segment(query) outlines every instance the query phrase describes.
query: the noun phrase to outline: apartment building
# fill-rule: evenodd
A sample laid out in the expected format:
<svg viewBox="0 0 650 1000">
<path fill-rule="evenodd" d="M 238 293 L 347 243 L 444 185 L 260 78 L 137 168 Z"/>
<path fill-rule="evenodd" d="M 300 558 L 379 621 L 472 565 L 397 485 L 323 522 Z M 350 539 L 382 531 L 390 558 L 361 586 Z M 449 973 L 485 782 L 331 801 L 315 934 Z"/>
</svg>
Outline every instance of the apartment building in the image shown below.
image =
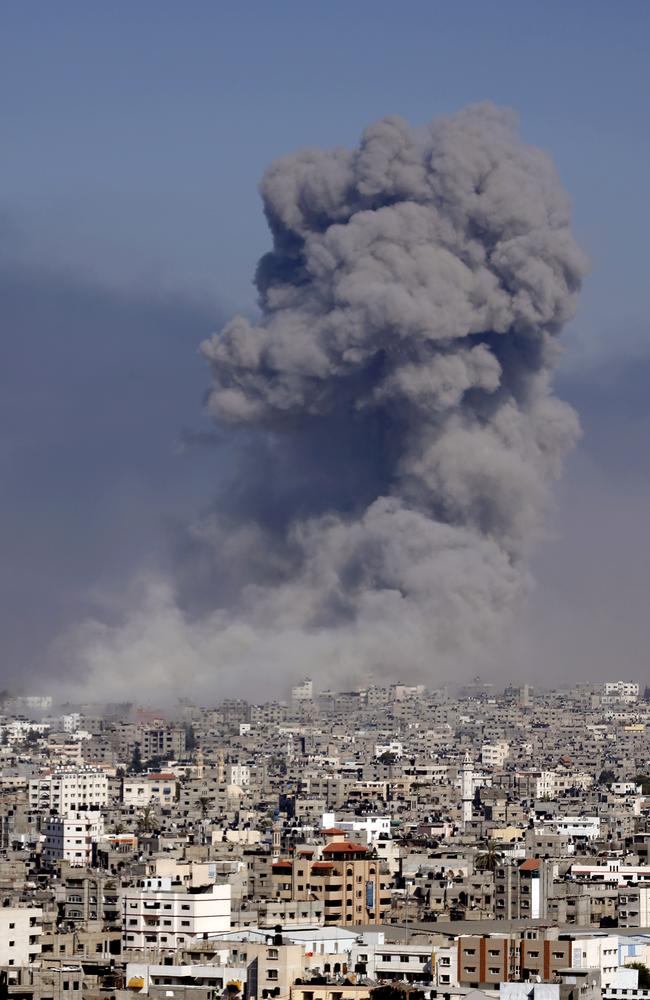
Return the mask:
<svg viewBox="0 0 650 1000">
<path fill-rule="evenodd" d="M 618 927 L 633 927 L 646 928 L 650 926 L 650 885 L 629 885 L 619 889 L 618 896 Z"/>
<path fill-rule="evenodd" d="M 62 815 L 75 811 L 102 808 L 108 804 L 109 792 L 109 781 L 105 772 L 94 768 L 84 767 L 77 769 L 58 770 L 31 779 L 28 786 L 29 806 L 33 811 L 50 812 L 55 811 Z"/>
<path fill-rule="evenodd" d="M 589 969 L 598 970 L 600 974 L 600 982 L 603 987 L 609 987 L 614 981 L 619 965 L 619 936 L 605 933 L 590 932 L 585 934 L 572 934 L 572 967 L 576 969 Z"/>
<path fill-rule="evenodd" d="M 63 906 L 63 915 L 67 925 L 84 925 L 90 922 L 99 921 L 103 924 L 114 925 L 119 923 L 121 917 L 120 894 L 118 883 L 114 877 L 94 872 L 67 876 L 64 884 L 65 898 Z"/>
<path fill-rule="evenodd" d="M 185 752 L 186 732 L 184 727 L 165 723 L 155 724 L 149 724 L 123 723 L 117 730 L 114 737 L 114 745 L 121 761 L 129 761 L 138 745 L 141 758 L 144 762 L 156 759 L 169 760 L 175 760 L 181 758 Z"/>
<path fill-rule="evenodd" d="M 457 976 L 459 985 L 497 989 L 500 982 L 538 978 L 549 981 L 557 970 L 570 967 L 572 963 L 572 942 L 569 936 L 561 935 L 553 928 L 533 928 L 519 933 L 507 934 L 461 935 L 457 940 Z"/>
<path fill-rule="evenodd" d="M 490 767 L 502 767 L 508 757 L 510 750 L 509 744 L 504 741 L 499 741 L 494 743 L 483 743 L 481 749 L 481 761 L 482 765 Z"/>
<path fill-rule="evenodd" d="M 546 916 L 548 898 L 552 895 L 553 880 L 557 872 L 557 866 L 538 858 L 530 858 L 517 865 L 508 865 L 500 867 L 495 871 L 495 914 L 498 919 L 538 919 Z"/>
<path fill-rule="evenodd" d="M 230 929 L 231 897 L 231 885 L 225 884 L 181 888 L 169 878 L 162 877 L 143 880 L 141 888 L 125 890 L 122 901 L 122 917 L 123 947 L 128 950 L 157 951 L 174 951 L 184 947 L 196 936 L 221 933 Z"/>
<path fill-rule="evenodd" d="M 147 773 L 135 776 L 125 777 L 122 782 L 122 798 L 124 805 L 138 808 L 153 803 L 163 806 L 170 806 L 176 801 L 178 794 L 178 779 L 174 773 Z"/>
<path fill-rule="evenodd" d="M 45 838 L 42 849 L 42 859 L 45 865 L 53 865 L 60 861 L 66 861 L 75 867 L 92 865 L 96 846 L 104 830 L 103 818 L 100 812 L 72 812 L 65 816 L 52 816 L 47 819 L 44 829 Z"/>
<path fill-rule="evenodd" d="M 248 962 L 247 977 L 247 1000 L 261 1000 L 266 997 L 288 997 L 293 983 L 304 975 L 305 959 L 305 950 L 303 944 L 283 943 L 281 935 L 275 934 L 268 944 L 250 944 L 246 948 Z"/>
<path fill-rule="evenodd" d="M 613 682 L 607 682 L 603 685 L 602 694 L 602 703 L 605 705 L 628 704 L 633 704 L 638 701 L 640 689 L 639 683 L 634 682 L 617 681 Z"/>
<path fill-rule="evenodd" d="M 313 860 L 308 856 L 291 861 L 279 859 L 272 864 L 272 878 L 274 894 L 279 899 L 303 899 L 316 898 L 324 904 L 325 925 L 356 925 L 368 923 L 379 923 L 387 916 L 391 903 L 389 876 L 383 872 L 380 861 L 372 855 L 367 847 L 348 841 L 334 841 L 322 849 L 322 860 Z"/>
<path fill-rule="evenodd" d="M 19 907 L 14 906 L 0 908 L 0 967 L 11 966 L 19 967 L 32 965 L 39 959 L 41 952 L 40 938 L 42 933 L 42 909 L 35 907 Z"/>
</svg>

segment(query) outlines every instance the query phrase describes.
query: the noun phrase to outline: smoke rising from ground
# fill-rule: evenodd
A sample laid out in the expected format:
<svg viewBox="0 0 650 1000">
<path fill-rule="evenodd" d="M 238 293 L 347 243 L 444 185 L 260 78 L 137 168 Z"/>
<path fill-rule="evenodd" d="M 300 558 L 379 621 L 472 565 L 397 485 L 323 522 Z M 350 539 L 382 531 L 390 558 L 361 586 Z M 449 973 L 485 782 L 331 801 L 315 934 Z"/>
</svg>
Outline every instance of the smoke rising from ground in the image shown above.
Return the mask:
<svg viewBox="0 0 650 1000">
<path fill-rule="evenodd" d="M 568 201 L 547 154 L 519 142 L 512 114 L 487 103 L 416 129 L 400 118 L 385 118 L 366 129 L 357 150 L 305 150 L 272 163 L 260 186 L 274 245 L 258 264 L 259 321 L 237 316 L 201 347 L 213 374 L 206 408 L 235 449 L 235 469 L 208 516 L 189 528 L 178 555 L 178 578 L 174 586 L 155 584 L 140 609 L 121 631 L 89 623 L 79 635 L 91 677 L 140 678 L 169 693 L 191 676 L 201 690 L 245 685 L 261 673 L 265 684 L 310 672 L 332 683 L 366 673 L 436 680 L 481 657 L 502 638 L 528 582 L 527 562 L 542 532 L 553 483 L 579 432 L 576 414 L 553 395 L 549 379 L 558 357 L 557 336 L 574 310 L 587 262 L 571 237 Z"/>
</svg>

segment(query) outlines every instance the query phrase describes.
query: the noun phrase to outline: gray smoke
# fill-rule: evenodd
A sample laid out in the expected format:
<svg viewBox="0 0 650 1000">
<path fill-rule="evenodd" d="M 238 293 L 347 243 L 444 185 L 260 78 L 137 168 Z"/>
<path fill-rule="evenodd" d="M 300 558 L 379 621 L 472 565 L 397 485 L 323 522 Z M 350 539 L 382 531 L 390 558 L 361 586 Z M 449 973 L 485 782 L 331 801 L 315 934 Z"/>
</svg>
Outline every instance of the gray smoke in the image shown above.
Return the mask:
<svg viewBox="0 0 650 1000">
<path fill-rule="evenodd" d="M 260 186 L 274 245 L 256 269 L 261 313 L 258 323 L 238 315 L 202 346 L 214 378 L 206 407 L 223 432 L 228 430 L 238 459 L 232 480 L 221 492 L 212 515 L 191 528 L 180 563 L 178 593 L 165 597 L 155 619 L 176 621 L 175 642 L 165 630 L 162 659 L 176 648 L 175 673 L 191 660 L 205 680 L 218 667 L 298 673 L 321 669 L 332 675 L 364 671 L 434 678 L 469 660 L 502 636 L 527 582 L 527 561 L 544 525 L 553 481 L 579 432 L 576 414 L 551 394 L 550 376 L 558 355 L 556 337 L 573 313 L 586 263 L 570 232 L 568 201 L 547 154 L 519 142 L 512 113 L 485 103 L 416 130 L 399 117 L 385 118 L 365 130 L 358 149 L 304 150 L 271 164 Z M 122 652 L 134 639 L 133 624 L 118 643 Z"/>
</svg>

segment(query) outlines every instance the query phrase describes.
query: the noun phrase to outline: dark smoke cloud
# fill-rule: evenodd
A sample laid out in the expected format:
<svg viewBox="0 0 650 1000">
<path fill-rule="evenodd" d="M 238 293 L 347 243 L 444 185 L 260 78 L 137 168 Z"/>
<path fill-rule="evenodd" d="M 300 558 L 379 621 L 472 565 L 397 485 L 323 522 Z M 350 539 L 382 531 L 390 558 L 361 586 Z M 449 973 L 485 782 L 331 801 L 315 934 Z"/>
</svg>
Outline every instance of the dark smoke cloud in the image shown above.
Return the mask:
<svg viewBox="0 0 650 1000">
<path fill-rule="evenodd" d="M 109 669 L 122 678 L 150 663 L 146 679 L 166 677 L 170 691 L 192 670 L 198 686 L 208 688 L 261 671 L 267 678 L 318 670 L 323 681 L 372 671 L 435 679 L 478 659 L 502 637 L 526 585 L 528 560 L 542 530 L 554 481 L 580 430 L 574 411 L 553 396 L 549 377 L 558 358 L 557 336 L 573 312 L 587 261 L 570 236 L 568 200 L 545 153 L 519 142 L 512 114 L 487 103 L 416 130 L 400 118 L 383 119 L 365 130 L 358 149 L 306 150 L 271 164 L 260 185 L 274 246 L 258 265 L 259 322 L 237 316 L 202 346 L 214 376 L 206 407 L 223 434 L 228 427 L 239 457 L 236 473 L 215 504 L 213 514 L 190 528 L 179 561 L 177 592 L 165 585 L 153 586 L 145 605 L 119 634 L 93 624 L 83 631 L 84 650 L 95 678 Z"/>
</svg>

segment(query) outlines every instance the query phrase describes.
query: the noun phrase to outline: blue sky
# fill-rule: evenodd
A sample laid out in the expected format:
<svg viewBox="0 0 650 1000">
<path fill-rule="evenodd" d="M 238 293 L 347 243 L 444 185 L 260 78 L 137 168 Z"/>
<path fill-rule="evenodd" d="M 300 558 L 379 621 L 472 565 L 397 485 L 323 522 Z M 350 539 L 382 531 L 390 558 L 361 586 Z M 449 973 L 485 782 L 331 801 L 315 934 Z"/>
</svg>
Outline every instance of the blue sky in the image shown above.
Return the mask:
<svg viewBox="0 0 650 1000">
<path fill-rule="evenodd" d="M 191 286 L 243 308 L 251 303 L 250 274 L 268 239 L 256 194 L 257 181 L 269 159 L 302 145 L 352 144 L 368 121 L 395 112 L 417 123 L 485 97 L 517 108 L 525 138 L 551 150 L 573 199 L 577 231 L 592 257 L 597 278 L 584 294 L 583 309 L 605 337 L 609 320 L 637 321 L 634 297 L 643 289 L 644 245 L 650 219 L 650 200 L 643 197 L 650 144 L 647 102 L 649 7 L 638 0 L 617 4 L 588 0 L 573 2 L 371 2 L 312 4 L 292 2 L 239 4 L 144 2 L 136 4 L 28 3 L 4 8 L 0 48 L 3 136 L 3 204 L 11 209 L 27 251 L 91 270 L 103 278 Z"/>
<path fill-rule="evenodd" d="M 465 2 L 245 3 L 53 3 L 25 1 L 0 11 L 0 102 L 3 148 L 0 194 L 0 302 L 3 306 L 0 455 L 4 567 L 0 572 L 6 675 L 42 669 L 52 637 L 96 603 L 108 608 L 137 566 L 162 559 L 170 524 L 208 501 L 220 464 L 207 450 L 180 456 L 175 444 L 183 427 L 201 427 L 201 394 L 208 381 L 196 352 L 199 343 L 231 309 L 253 310 L 252 272 L 269 241 L 256 186 L 269 160 L 303 145 L 351 145 L 371 120 L 395 112 L 417 123 L 485 98 L 517 109 L 524 138 L 550 150 L 573 201 L 576 232 L 593 265 L 570 336 L 563 384 L 582 412 L 586 435 L 563 483 L 556 529 L 563 542 L 549 545 L 539 558 L 539 587 L 531 608 L 533 631 L 551 658 L 573 655 L 586 671 L 609 634 L 609 659 L 621 652 L 628 673 L 633 673 L 648 637 L 644 611 L 650 578 L 644 512 L 650 492 L 645 442 L 648 424 L 646 332 L 650 59 L 650 6 L 642 1 Z M 591 629 L 592 619 L 625 608 L 623 628 Z M 594 590 L 595 551 L 612 567 Z M 572 623 L 567 622 L 562 594 L 579 591 Z M 565 634 L 564 646 L 547 642 L 551 633 Z"/>
</svg>

